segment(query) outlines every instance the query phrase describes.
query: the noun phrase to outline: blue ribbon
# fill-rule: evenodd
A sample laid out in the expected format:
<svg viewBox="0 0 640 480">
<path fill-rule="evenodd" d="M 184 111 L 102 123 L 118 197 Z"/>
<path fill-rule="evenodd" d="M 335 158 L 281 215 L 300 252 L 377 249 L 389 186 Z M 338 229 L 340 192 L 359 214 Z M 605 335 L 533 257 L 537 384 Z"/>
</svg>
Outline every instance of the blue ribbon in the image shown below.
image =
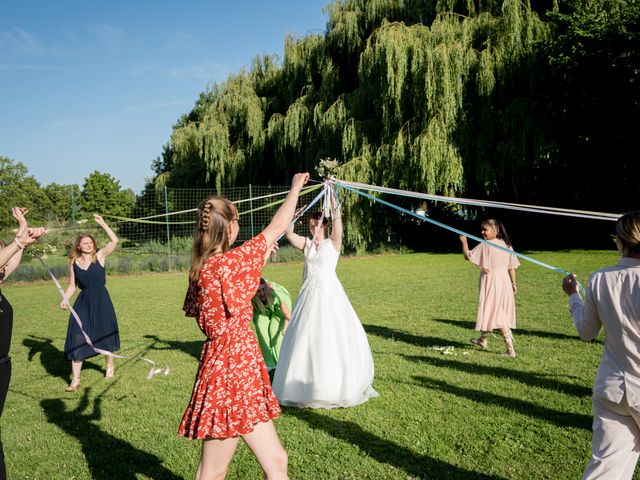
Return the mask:
<svg viewBox="0 0 640 480">
<path fill-rule="evenodd" d="M 407 214 L 445 229 L 472 239 L 478 242 L 487 244 L 493 247 L 530 262 L 565 275 L 571 275 L 571 273 L 563 269 L 545 263 L 523 254 L 514 251 L 473 235 L 467 233 L 463 231 L 414 212 L 381 199 L 356 189 L 342 184 L 336 180 L 337 185 L 344 189 L 352 192 L 374 201 L 390 207 Z M 584 288 L 578 281 L 577 284 L 584 296 Z"/>
</svg>

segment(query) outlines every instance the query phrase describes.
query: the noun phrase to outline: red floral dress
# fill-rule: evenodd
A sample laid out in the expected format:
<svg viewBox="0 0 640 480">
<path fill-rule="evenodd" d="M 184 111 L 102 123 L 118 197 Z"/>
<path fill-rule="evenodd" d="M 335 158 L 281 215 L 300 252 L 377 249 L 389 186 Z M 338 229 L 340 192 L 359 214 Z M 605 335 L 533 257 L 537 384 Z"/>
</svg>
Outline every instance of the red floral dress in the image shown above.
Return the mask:
<svg viewBox="0 0 640 480">
<path fill-rule="evenodd" d="M 253 314 L 251 299 L 257 291 L 267 245 L 264 235 L 260 234 L 242 245 L 219 256 L 209 258 L 202 268 L 196 288 L 190 288 L 185 301 L 186 314 L 196 316 L 200 328 L 207 337 L 202 349 L 199 366 L 190 402 L 185 412 L 179 428 L 179 434 L 191 439 L 228 438 L 252 432 L 255 424 L 276 418 L 280 412 L 280 407 L 272 391 L 267 370 L 255 336 L 250 327 Z M 195 304 L 189 300 L 195 293 L 197 297 Z"/>
</svg>

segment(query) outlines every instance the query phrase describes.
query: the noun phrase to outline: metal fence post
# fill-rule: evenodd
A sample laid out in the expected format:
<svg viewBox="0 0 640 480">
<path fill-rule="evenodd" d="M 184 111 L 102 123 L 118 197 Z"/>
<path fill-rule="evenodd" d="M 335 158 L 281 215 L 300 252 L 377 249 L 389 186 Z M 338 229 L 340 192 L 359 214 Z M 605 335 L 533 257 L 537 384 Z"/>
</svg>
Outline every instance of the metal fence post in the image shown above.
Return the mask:
<svg viewBox="0 0 640 480">
<path fill-rule="evenodd" d="M 167 242 L 168 254 L 171 255 L 170 240 L 170 232 L 168 210 L 168 201 L 167 188 L 165 184 L 164 188 L 164 192 L 165 212 L 165 222 L 166 226 Z"/>
<path fill-rule="evenodd" d="M 249 204 L 251 216 L 250 224 L 251 226 L 251 237 L 252 239 L 255 235 L 254 230 L 254 214 L 253 210 L 252 193 L 252 186 L 253 185 L 249 184 Z"/>
<path fill-rule="evenodd" d="M 75 200 L 74 189 L 72 185 L 71 192 L 71 196 L 72 222 L 72 226 L 75 226 L 76 222 L 75 217 L 76 206 L 75 205 Z"/>
</svg>

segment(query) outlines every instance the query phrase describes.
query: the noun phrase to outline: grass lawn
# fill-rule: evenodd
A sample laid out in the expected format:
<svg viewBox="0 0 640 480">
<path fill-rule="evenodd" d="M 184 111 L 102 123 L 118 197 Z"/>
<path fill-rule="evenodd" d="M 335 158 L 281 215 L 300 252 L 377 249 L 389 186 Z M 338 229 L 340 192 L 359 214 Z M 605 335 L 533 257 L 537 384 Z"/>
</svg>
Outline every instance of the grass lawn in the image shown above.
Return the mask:
<svg viewBox="0 0 640 480">
<path fill-rule="evenodd" d="M 341 259 L 338 273 L 368 335 L 376 366 L 374 386 L 381 396 L 353 409 L 319 410 L 285 408 L 275 425 L 289 455 L 291 479 L 579 479 L 589 457 L 591 433 L 591 387 L 603 346 L 601 340 L 585 343 L 578 339 L 568 313 L 559 274 L 525 263 L 518 271 L 517 315 L 519 328 L 514 332 L 517 359 L 503 357 L 504 346 L 500 336 L 490 337 L 489 352 L 480 352 L 469 345 L 476 316 L 478 270 L 458 254 L 410 254 Z M 200 443 L 177 437 L 177 427 L 190 395 L 203 338 L 194 320 L 182 316 L 181 307 L 186 284 L 186 273 L 108 276 L 108 287 L 118 313 L 125 360 L 116 360 L 116 379 L 104 380 L 104 360 L 97 357 L 84 363 L 81 391 L 72 394 L 64 393 L 71 369 L 62 355 L 68 315 L 59 309 L 59 295 L 52 282 L 7 285 L 3 291 L 15 308 L 12 354 L 14 372 L 1 424 L 10 479 L 192 479 L 199 457 Z M 618 262 L 616 252 L 574 251 L 531 253 L 536 259 L 576 272 L 584 282 L 593 270 Z M 242 442 L 230 466 L 229 479 L 260 479 L 262 471 Z M 268 265 L 265 276 L 288 287 L 294 296 L 300 287 L 302 263 Z M 147 380 L 148 365 L 134 358 L 140 354 L 170 368 L 170 375 Z M 452 355 L 444 355 L 439 347 L 454 346 Z"/>
</svg>

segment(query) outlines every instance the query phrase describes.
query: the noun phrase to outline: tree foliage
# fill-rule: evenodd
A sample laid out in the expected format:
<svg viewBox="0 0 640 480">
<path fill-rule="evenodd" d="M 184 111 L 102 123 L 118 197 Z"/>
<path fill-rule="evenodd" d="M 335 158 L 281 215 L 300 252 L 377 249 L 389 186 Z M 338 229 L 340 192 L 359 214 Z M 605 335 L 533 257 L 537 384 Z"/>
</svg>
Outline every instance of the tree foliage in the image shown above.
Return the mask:
<svg viewBox="0 0 640 480">
<path fill-rule="evenodd" d="M 333 0 L 329 5 L 326 33 L 286 38 L 282 60 L 272 56 L 256 57 L 251 67 L 204 91 L 194 108 L 177 123 L 165 153 L 161 184 L 176 187 L 214 185 L 218 188 L 250 183 L 286 183 L 294 171 L 312 170 L 321 157 L 342 158 L 342 178 L 444 195 L 463 195 L 512 201 L 567 205 L 564 169 L 570 166 L 577 182 L 586 182 L 584 192 L 577 184 L 569 201 L 582 208 L 594 203 L 596 189 L 602 189 L 595 170 L 607 156 L 615 156 L 624 173 L 611 171 L 606 177 L 611 191 L 621 176 L 631 189 L 640 164 L 631 144 L 638 116 L 638 5 L 624 0 L 548 0 L 530 4 L 528 0 L 440 0 L 432 2 L 413 0 Z M 362 199 L 348 198 L 346 205 L 350 212 L 346 243 L 360 250 L 387 236 L 395 221 Z"/>
<path fill-rule="evenodd" d="M 108 213 L 112 215 L 125 216 L 129 216 L 133 208 L 135 201 L 135 194 L 130 190 L 121 190 L 119 182 L 109 174 L 93 171 L 85 180 L 80 197 L 80 204 L 84 212 L 88 215 L 95 213 L 101 214 Z"/>
<path fill-rule="evenodd" d="M 42 189 L 40 185 L 33 176 L 28 175 L 28 169 L 23 163 L 14 161 L 5 157 L 0 156 L 0 206 L 0 227 L 14 227 L 16 223 L 11 214 L 11 208 L 16 206 L 29 208 L 29 218 L 36 222 L 43 222 L 46 218 L 46 214 L 52 207 L 50 200 Z"/>
</svg>

